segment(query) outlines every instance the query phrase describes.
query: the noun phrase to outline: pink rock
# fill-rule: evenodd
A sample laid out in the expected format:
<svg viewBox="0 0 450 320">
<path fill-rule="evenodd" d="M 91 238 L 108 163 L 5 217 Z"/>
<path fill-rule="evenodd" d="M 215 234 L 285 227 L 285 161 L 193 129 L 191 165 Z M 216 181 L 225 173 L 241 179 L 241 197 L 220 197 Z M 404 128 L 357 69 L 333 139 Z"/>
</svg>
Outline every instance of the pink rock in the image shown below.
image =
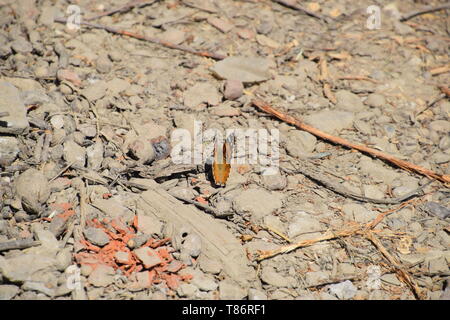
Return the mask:
<svg viewBox="0 0 450 320">
<path fill-rule="evenodd" d="M 242 96 L 244 87 L 242 82 L 238 80 L 227 80 L 225 84 L 224 97 L 228 100 L 234 100 Z"/>
<path fill-rule="evenodd" d="M 208 17 L 208 23 L 210 24 L 222 32 L 225 33 L 229 32 L 234 26 L 229 22 L 223 19 L 214 17 L 210 17 L 209 19 Z"/>
</svg>

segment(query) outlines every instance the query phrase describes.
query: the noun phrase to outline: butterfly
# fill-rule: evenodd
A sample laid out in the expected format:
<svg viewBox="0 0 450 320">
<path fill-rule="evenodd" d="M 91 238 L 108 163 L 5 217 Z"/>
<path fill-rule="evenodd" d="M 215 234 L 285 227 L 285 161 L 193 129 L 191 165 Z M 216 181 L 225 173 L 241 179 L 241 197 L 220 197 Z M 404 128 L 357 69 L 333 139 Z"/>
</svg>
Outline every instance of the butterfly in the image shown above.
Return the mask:
<svg viewBox="0 0 450 320">
<path fill-rule="evenodd" d="M 234 143 L 234 135 L 229 135 L 225 142 L 223 144 L 215 143 L 213 158 L 212 169 L 212 174 L 215 184 L 219 186 L 225 186 L 230 173 L 231 165 L 231 159 L 233 151 Z"/>
</svg>

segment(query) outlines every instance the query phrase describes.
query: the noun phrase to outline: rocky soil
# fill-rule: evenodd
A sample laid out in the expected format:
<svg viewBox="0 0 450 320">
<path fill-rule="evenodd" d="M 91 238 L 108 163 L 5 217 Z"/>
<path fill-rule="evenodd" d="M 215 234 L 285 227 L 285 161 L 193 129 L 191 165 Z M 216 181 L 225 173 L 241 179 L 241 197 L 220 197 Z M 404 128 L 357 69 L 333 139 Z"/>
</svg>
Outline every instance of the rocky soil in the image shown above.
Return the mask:
<svg viewBox="0 0 450 320">
<path fill-rule="evenodd" d="M 323 140 L 259 111 L 251 102 L 255 96 L 320 130 L 413 163 L 443 175 L 450 175 L 450 106 L 448 85 L 450 81 L 450 10 L 438 10 L 400 21 L 408 13 L 428 6 L 441 6 L 445 1 L 376 0 L 297 1 L 315 17 L 278 3 L 295 1 L 167 0 L 130 3 L 137 5 L 109 15 L 104 13 L 124 6 L 124 1 L 78 1 L 70 9 L 66 1 L 2 0 L 0 10 L 0 299 L 358 299 L 450 299 L 450 190 L 446 184 L 391 165 L 379 159 Z M 233 165 L 225 188 L 214 185 L 208 166 L 175 164 L 170 153 L 174 129 L 185 129 L 194 134 L 194 121 L 201 121 L 203 128 L 279 129 L 279 174 L 265 175 L 261 164 Z M 216 55 L 215 59 L 83 25 L 74 30 L 54 19 L 71 18 L 79 7 L 82 21 L 116 28 Z M 310 239 L 310 244 L 260 260 L 262 251 L 275 250 Z M 371 28 L 367 8 L 372 4 L 380 9 L 380 28 Z M 364 228 L 382 213 L 388 213 L 370 230 Z M 341 235 L 319 241 L 332 233 Z M 349 227 L 360 231 L 344 234 Z M 347 190 L 344 194 L 329 185 Z M 360 201 L 348 194 L 361 195 Z"/>
</svg>

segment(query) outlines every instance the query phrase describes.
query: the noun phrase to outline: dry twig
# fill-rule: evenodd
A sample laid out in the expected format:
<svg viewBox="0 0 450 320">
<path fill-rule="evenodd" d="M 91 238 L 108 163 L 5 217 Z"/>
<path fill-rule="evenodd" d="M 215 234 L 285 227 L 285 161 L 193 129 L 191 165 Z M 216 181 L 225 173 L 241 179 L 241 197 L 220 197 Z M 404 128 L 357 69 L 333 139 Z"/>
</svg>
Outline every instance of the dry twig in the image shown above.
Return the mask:
<svg viewBox="0 0 450 320">
<path fill-rule="evenodd" d="M 406 21 L 416 16 L 428 13 L 442 10 L 446 9 L 450 9 L 450 2 L 447 2 L 447 3 L 440 6 L 433 7 L 431 6 L 426 7 L 420 10 L 410 12 L 410 13 L 403 15 L 400 21 Z"/>
<path fill-rule="evenodd" d="M 207 57 L 217 60 L 221 60 L 226 58 L 226 56 L 217 53 L 213 53 L 206 51 L 198 51 L 189 47 L 183 45 L 179 45 L 160 39 L 146 36 L 128 31 L 119 29 L 112 27 L 104 25 L 98 24 L 82 21 L 80 24 L 90 28 L 101 29 L 114 34 L 126 36 L 160 45 L 168 48 L 182 51 L 190 53 L 198 56 Z M 67 19 L 63 18 L 55 18 L 55 22 L 61 23 L 63 24 L 67 23 Z"/>
<path fill-rule="evenodd" d="M 145 2 L 142 0 L 135 0 L 129 2 L 125 5 L 119 8 L 117 8 L 107 11 L 95 16 L 84 19 L 87 21 L 90 21 L 101 18 L 101 17 L 108 16 L 112 15 L 116 13 L 123 13 L 133 9 L 134 7 L 140 8 L 151 5 L 159 0 L 153 0 Z"/>
<path fill-rule="evenodd" d="M 302 12 L 310 16 L 328 23 L 330 22 L 330 18 L 323 16 L 312 11 L 302 7 L 296 4 L 291 1 L 283 0 L 272 0 L 275 2 L 279 4 L 289 8 L 295 10 Z"/>
<path fill-rule="evenodd" d="M 262 100 L 255 99 L 251 102 L 258 108 L 267 113 L 272 115 L 285 122 L 293 125 L 300 129 L 308 132 L 323 139 L 327 140 L 333 143 L 342 145 L 350 148 L 355 149 L 386 161 L 405 170 L 412 171 L 445 183 L 450 183 L 450 175 L 442 175 L 425 168 L 403 160 L 397 158 L 380 151 L 361 145 L 356 144 L 339 137 L 334 136 L 326 133 L 306 124 L 299 120 L 274 108 Z"/>
</svg>

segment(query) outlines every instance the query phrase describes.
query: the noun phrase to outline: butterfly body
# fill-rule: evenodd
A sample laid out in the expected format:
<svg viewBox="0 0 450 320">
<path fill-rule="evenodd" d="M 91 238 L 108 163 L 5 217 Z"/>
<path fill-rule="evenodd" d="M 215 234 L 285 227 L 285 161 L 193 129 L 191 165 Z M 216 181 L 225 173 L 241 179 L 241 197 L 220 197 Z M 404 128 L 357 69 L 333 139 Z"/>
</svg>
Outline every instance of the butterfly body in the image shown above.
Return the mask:
<svg viewBox="0 0 450 320">
<path fill-rule="evenodd" d="M 212 168 L 212 174 L 215 184 L 219 186 L 225 186 L 230 173 L 231 167 L 231 159 L 233 147 L 232 138 L 229 137 L 223 144 L 216 143 L 214 150 L 214 154 Z"/>
</svg>

